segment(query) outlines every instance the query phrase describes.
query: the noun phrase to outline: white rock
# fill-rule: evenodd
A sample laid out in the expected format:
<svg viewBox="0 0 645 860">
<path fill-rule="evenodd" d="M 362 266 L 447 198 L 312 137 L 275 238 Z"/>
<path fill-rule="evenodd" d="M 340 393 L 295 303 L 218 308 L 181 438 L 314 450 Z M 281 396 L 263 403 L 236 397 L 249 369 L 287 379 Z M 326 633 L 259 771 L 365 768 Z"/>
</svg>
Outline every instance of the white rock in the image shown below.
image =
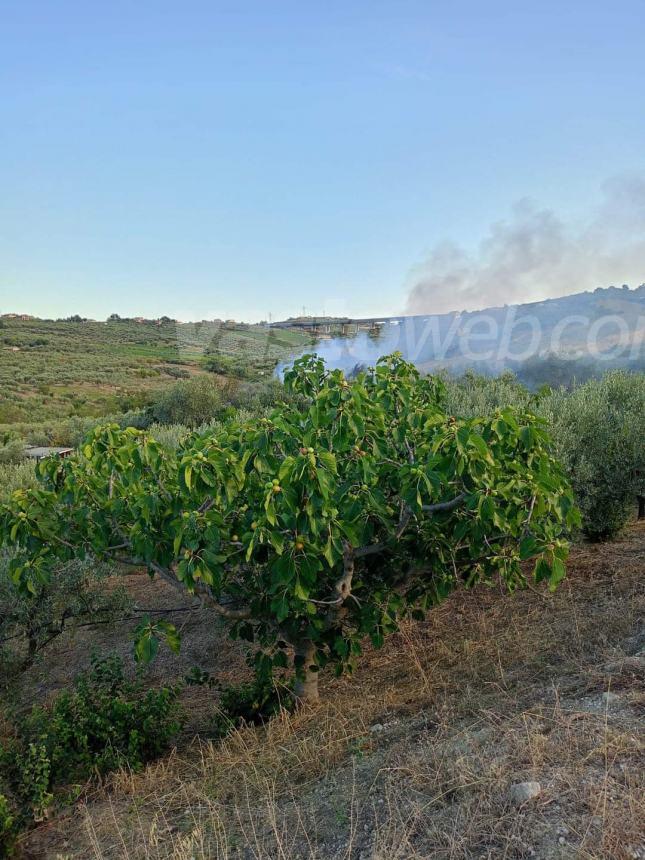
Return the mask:
<svg viewBox="0 0 645 860">
<path fill-rule="evenodd" d="M 510 789 L 510 797 L 512 802 L 516 805 L 521 805 L 528 801 L 537 797 L 541 794 L 542 789 L 540 783 L 532 781 L 513 784 Z"/>
</svg>

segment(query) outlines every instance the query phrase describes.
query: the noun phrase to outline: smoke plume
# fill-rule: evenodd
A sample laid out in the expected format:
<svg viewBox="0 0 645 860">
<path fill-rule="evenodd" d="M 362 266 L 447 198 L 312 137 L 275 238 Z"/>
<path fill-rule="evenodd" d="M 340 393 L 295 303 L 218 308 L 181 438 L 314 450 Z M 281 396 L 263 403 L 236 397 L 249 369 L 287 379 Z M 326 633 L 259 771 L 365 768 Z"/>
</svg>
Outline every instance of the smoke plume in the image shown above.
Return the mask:
<svg viewBox="0 0 645 860">
<path fill-rule="evenodd" d="M 452 243 L 444 242 L 435 246 L 426 261 L 412 271 L 406 312 L 410 314 L 432 314 L 536 301 L 610 285 L 639 284 L 645 280 L 645 177 L 637 174 L 625 174 L 606 181 L 601 188 L 601 200 L 596 209 L 584 223 L 567 224 L 551 210 L 539 208 L 533 201 L 525 198 L 514 205 L 509 219 L 493 223 L 475 255 Z"/>
</svg>

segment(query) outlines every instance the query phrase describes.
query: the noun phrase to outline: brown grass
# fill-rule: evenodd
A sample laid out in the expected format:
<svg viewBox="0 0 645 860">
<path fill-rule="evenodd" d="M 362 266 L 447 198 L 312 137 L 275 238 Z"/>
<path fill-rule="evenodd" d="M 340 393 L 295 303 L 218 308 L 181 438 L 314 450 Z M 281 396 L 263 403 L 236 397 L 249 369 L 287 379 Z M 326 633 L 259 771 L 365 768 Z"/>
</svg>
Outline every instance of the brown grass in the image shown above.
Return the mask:
<svg viewBox="0 0 645 860">
<path fill-rule="evenodd" d="M 27 856 L 49 858 L 205 860 L 209 858 L 468 858 L 645 858 L 642 718 L 643 713 L 645 528 L 639 524 L 613 545 L 577 547 L 572 554 L 568 578 L 555 595 L 538 589 L 508 595 L 496 588 L 455 595 L 422 623 L 409 623 L 379 651 L 369 650 L 353 678 L 324 681 L 325 702 L 318 709 L 276 719 L 265 727 L 242 729 L 217 745 L 197 739 L 138 774 L 118 773 L 70 812 L 40 827 L 23 844 Z M 534 779 L 542 785 L 541 795 L 518 810 L 508 799 L 511 783 Z M 204 699 L 198 701 L 199 725 L 204 724 Z"/>
</svg>

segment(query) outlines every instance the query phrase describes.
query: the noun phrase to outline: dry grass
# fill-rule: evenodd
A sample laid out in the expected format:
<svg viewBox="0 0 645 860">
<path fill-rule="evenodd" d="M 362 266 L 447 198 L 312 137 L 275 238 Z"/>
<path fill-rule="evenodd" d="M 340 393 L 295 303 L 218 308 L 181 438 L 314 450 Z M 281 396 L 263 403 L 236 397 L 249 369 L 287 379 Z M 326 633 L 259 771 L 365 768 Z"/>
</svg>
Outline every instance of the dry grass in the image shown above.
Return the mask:
<svg viewBox="0 0 645 860">
<path fill-rule="evenodd" d="M 24 843 L 27 856 L 97 860 L 204 860 L 212 858 L 441 858 L 645 858 L 642 713 L 643 709 L 645 528 L 637 526 L 612 545 L 578 547 L 572 554 L 568 579 L 554 596 L 538 589 L 509 596 L 493 588 L 454 596 L 422 623 L 410 623 L 380 651 L 369 651 L 353 678 L 325 682 L 326 703 L 316 710 L 283 717 L 262 728 L 240 730 L 218 745 L 198 740 L 137 774 L 118 773 L 71 813 L 43 826 Z M 509 800 L 510 784 L 526 780 L 540 781 L 542 794 L 518 810 Z"/>
</svg>

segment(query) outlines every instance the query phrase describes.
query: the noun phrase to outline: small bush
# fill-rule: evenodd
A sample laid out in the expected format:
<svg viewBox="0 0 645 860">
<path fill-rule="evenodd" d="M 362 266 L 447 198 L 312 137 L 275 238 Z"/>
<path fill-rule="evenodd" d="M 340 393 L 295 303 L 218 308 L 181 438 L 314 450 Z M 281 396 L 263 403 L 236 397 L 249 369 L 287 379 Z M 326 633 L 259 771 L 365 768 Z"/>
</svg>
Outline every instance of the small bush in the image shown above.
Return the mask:
<svg viewBox="0 0 645 860">
<path fill-rule="evenodd" d="M 0 765 L 24 814 L 36 820 L 42 818 L 53 797 L 52 791 L 57 787 L 85 781 L 89 778 L 126 766 L 136 770 L 165 751 L 180 727 L 178 716 L 178 687 L 164 687 L 154 690 L 144 690 L 140 681 L 126 680 L 120 657 L 92 658 L 91 669 L 77 678 L 73 690 L 60 693 L 50 708 L 36 707 L 16 724 L 15 737 L 0 750 Z"/>
<path fill-rule="evenodd" d="M 20 463 L 25 457 L 25 445 L 21 438 L 13 432 L 0 434 L 0 464 L 6 465 Z"/>
<path fill-rule="evenodd" d="M 220 387 L 216 380 L 207 376 L 199 376 L 185 381 L 181 381 L 159 395 L 152 405 L 151 412 L 154 421 L 165 424 L 181 424 L 191 427 L 195 427 L 214 418 L 222 406 L 222 397 Z"/>
<path fill-rule="evenodd" d="M 185 369 L 180 367 L 172 366 L 164 366 L 163 371 L 166 375 L 176 379 L 185 379 L 190 378 L 189 372 Z"/>
<path fill-rule="evenodd" d="M 289 687 L 270 678 L 261 678 L 257 677 L 248 683 L 224 687 L 221 692 L 219 707 L 214 723 L 214 733 L 216 737 L 223 737 L 236 727 L 245 724 L 258 725 L 271 719 L 284 710 L 292 711 L 294 704 L 294 697 Z M 194 670 L 194 674 L 186 679 L 189 683 L 213 685 L 208 675 Z"/>
<path fill-rule="evenodd" d="M 9 856 L 15 840 L 15 826 L 16 822 L 15 817 L 11 811 L 8 799 L 2 794 L 0 794 L 0 857 Z"/>
<path fill-rule="evenodd" d="M 249 723 L 258 723 L 271 718 L 284 709 L 290 709 L 293 699 L 286 688 L 270 681 L 266 682 L 255 679 L 247 684 L 229 686 L 223 690 L 220 701 L 221 709 L 232 719 Z"/>
</svg>

